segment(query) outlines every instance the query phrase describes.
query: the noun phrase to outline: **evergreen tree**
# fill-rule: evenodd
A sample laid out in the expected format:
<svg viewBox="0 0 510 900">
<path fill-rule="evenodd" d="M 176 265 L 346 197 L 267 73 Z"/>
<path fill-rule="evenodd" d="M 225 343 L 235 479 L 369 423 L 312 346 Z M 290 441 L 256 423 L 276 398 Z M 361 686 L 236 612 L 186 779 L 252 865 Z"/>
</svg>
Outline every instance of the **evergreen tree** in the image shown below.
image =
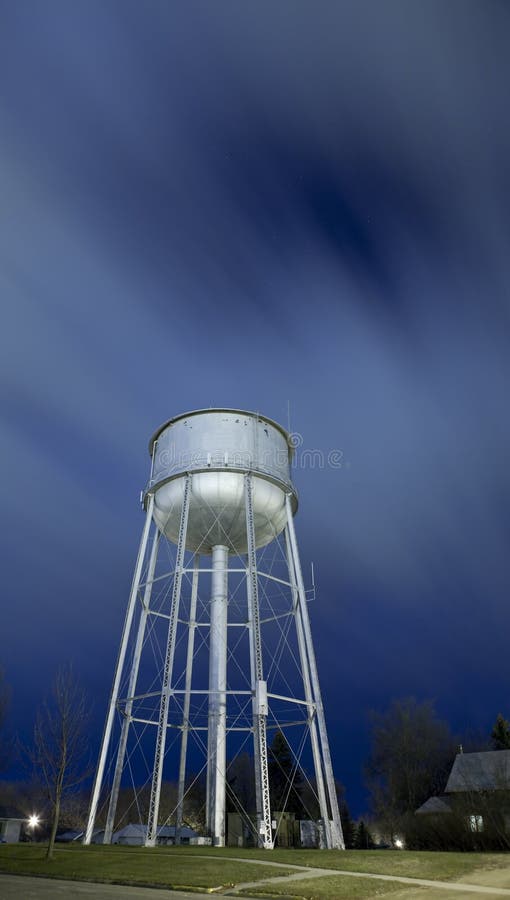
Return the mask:
<svg viewBox="0 0 510 900">
<path fill-rule="evenodd" d="M 353 848 L 360 850 L 374 849 L 374 843 L 371 835 L 362 819 L 359 823 L 355 834 Z"/>
<path fill-rule="evenodd" d="M 510 749 L 510 723 L 499 712 L 491 734 L 491 739 L 493 750 L 499 750 Z"/>
<path fill-rule="evenodd" d="M 352 849 L 354 846 L 356 834 L 356 827 L 351 817 L 349 808 L 345 799 L 339 797 L 339 809 L 343 835 L 346 849 Z"/>
<path fill-rule="evenodd" d="M 293 758 L 291 750 L 285 737 L 281 731 L 277 731 L 275 735 L 268 754 L 268 769 L 270 790 L 271 808 L 273 812 L 280 811 L 294 812 L 297 818 L 303 817 L 303 805 L 301 797 L 301 790 L 303 783 L 303 775 Z"/>
<path fill-rule="evenodd" d="M 239 812 L 244 811 L 250 814 L 254 814 L 256 809 L 255 788 L 255 784 L 253 770 L 253 758 L 247 753 L 242 753 L 229 762 L 227 768 L 227 795 L 226 800 L 228 812 Z"/>
</svg>

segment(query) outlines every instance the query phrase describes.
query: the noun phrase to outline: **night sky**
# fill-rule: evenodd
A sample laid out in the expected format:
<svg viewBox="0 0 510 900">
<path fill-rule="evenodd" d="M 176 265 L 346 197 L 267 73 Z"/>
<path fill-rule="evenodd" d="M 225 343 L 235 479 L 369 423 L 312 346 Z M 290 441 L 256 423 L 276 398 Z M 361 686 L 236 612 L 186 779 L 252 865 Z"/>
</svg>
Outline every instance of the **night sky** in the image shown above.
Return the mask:
<svg viewBox="0 0 510 900">
<path fill-rule="evenodd" d="M 314 560 L 318 592 L 311 613 L 335 768 L 355 814 L 367 808 L 361 770 L 368 751 L 368 709 L 385 709 L 393 697 L 431 698 L 455 731 L 489 730 L 498 712 L 510 715 L 508 639 L 510 628 L 509 330 L 510 127 L 508 114 L 510 6 L 499 0 L 342 0 L 255 2 L 4 0 L 0 4 L 0 171 L 2 616 L 0 660 L 13 693 L 8 728 L 28 737 L 35 711 L 59 664 L 69 660 L 94 700 L 94 753 L 98 747 L 141 527 L 139 493 L 149 475 L 148 438 L 163 420 L 191 409 L 220 405 L 261 411 L 302 434 L 294 477 L 301 498 L 296 524 L 306 573 Z M 321 450 L 325 466 L 299 465 L 304 450 Z"/>
</svg>

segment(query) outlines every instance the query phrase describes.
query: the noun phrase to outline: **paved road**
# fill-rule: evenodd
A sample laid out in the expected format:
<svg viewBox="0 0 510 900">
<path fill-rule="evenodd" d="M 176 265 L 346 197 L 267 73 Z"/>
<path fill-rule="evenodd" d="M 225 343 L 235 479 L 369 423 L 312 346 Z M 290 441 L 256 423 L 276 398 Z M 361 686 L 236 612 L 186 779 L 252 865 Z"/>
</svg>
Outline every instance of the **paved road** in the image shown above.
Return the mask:
<svg viewBox="0 0 510 900">
<path fill-rule="evenodd" d="M 8 875 L 0 874 L 0 900 L 196 900 L 201 894 L 149 888 L 112 885 L 24 876 Z"/>
</svg>

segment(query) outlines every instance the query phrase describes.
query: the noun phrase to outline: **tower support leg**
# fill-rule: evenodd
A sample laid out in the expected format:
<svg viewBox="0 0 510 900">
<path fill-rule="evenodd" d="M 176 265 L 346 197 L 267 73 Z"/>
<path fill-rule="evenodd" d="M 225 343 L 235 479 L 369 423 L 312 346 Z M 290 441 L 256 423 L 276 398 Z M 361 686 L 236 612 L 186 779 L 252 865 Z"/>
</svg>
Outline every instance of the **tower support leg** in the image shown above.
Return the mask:
<svg viewBox="0 0 510 900">
<path fill-rule="evenodd" d="M 288 537 L 292 556 L 298 595 L 298 603 L 306 648 L 309 664 L 312 687 L 314 698 L 324 766 L 324 770 L 333 824 L 333 834 L 330 827 L 329 818 L 325 824 L 326 838 L 328 849 L 345 849 L 334 778 L 330 751 L 317 667 L 312 638 L 304 585 L 294 526 L 290 495 L 287 495 L 286 500 Z"/>
<path fill-rule="evenodd" d="M 213 846 L 225 846 L 225 794 L 226 772 L 226 711 L 227 629 L 228 551 L 227 546 L 217 545 L 212 548 L 212 569 L 210 615 L 209 672 L 208 752 L 208 795 L 207 800 L 209 825 Z"/>
<path fill-rule="evenodd" d="M 248 559 L 247 582 L 248 620 L 250 631 L 250 668 L 252 677 L 254 750 L 258 838 L 259 845 L 266 849 L 272 849 L 273 845 L 270 800 L 266 727 L 267 709 L 267 686 L 264 680 L 258 592 L 258 579 L 253 508 L 253 486 L 251 473 L 245 476 L 245 500 Z"/>
<path fill-rule="evenodd" d="M 150 494 L 148 500 L 145 521 L 141 539 L 132 583 L 115 672 L 97 769 L 92 794 L 86 831 L 83 843 L 90 844 L 92 838 L 99 799 L 102 787 L 105 766 L 110 742 L 123 668 L 132 625 L 141 576 L 146 552 L 154 505 L 154 495 Z"/>
<path fill-rule="evenodd" d="M 148 615 L 161 533 L 157 529 L 154 535 L 145 586 L 138 630 L 131 668 L 126 702 L 112 787 L 103 841 L 104 844 L 110 844 L 112 837 L 120 786 L 124 764 L 133 705 L 133 697 L 136 690 L 136 686 L 140 661 Z"/>
<path fill-rule="evenodd" d="M 285 529 L 289 574 L 294 600 L 294 615 L 303 683 L 308 710 L 308 722 L 317 790 L 317 795 L 319 799 L 319 808 L 324 827 L 327 848 L 331 843 L 331 828 L 329 822 L 328 804 L 324 784 L 324 773 L 317 729 L 316 709 L 313 696 L 305 637 L 299 604 L 299 596 L 296 581 L 296 577 L 288 529 Z"/>
<path fill-rule="evenodd" d="M 188 474 L 185 481 L 179 529 L 178 541 L 170 610 L 166 653 L 164 666 L 159 721 L 158 726 L 149 811 L 147 834 L 145 845 L 153 847 L 156 843 L 161 786 L 165 752 L 174 658 L 179 607 L 181 594 L 187 528 L 192 484 L 192 476 Z"/>
<path fill-rule="evenodd" d="M 181 841 L 181 834 L 183 815 L 186 770 L 187 748 L 189 732 L 189 720 L 190 710 L 192 674 L 196 625 L 196 614 L 198 591 L 199 567 L 200 560 L 199 555 L 195 553 L 194 562 L 190 608 L 186 667 L 181 746 L 178 785 L 178 795 L 176 813 L 175 838 L 175 844 L 179 845 Z"/>
<path fill-rule="evenodd" d="M 296 631 L 303 682 L 308 712 L 308 724 L 315 771 L 320 812 L 324 825 L 327 847 L 331 845 L 331 830 L 329 822 L 329 815 L 324 780 L 323 765 L 317 731 L 316 710 L 313 696 L 307 651 L 299 604 L 299 597 L 295 574 L 294 562 L 291 549 L 288 529 L 287 527 L 285 533 L 289 575 L 292 588 Z"/>
</svg>

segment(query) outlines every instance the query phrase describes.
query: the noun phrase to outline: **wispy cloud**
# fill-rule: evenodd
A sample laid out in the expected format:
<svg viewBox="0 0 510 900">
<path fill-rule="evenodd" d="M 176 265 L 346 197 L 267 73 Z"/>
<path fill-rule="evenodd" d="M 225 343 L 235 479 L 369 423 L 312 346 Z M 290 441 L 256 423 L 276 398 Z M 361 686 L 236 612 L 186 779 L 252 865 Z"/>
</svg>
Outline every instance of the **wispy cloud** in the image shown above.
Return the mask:
<svg viewBox="0 0 510 900">
<path fill-rule="evenodd" d="M 486 611 L 484 647 L 507 631 L 510 426 L 506 407 L 510 376 L 507 242 L 510 138 L 507 111 L 509 9 L 499 2 L 359 2 L 250 4 L 76 3 L 14 4 L 4 10 L 0 52 L 2 347 L 5 500 L 12 541 L 28 527 L 44 535 L 26 551 L 31 565 L 20 581 L 6 565 L 9 594 L 30 609 L 33 585 L 47 581 L 48 558 L 69 555 L 69 519 L 61 511 L 74 505 L 73 530 L 93 572 L 105 574 L 111 552 L 122 566 L 136 544 L 136 498 L 146 476 L 146 439 L 162 419 L 189 408 L 222 404 L 259 409 L 285 423 L 290 399 L 292 426 L 310 447 L 341 448 L 348 468 L 295 472 L 302 499 L 299 524 L 305 559 L 314 555 L 324 588 L 314 610 L 325 660 L 332 617 L 351 637 L 344 665 L 351 672 L 366 641 L 388 679 L 379 679 L 381 696 L 400 680 L 395 649 L 418 627 L 441 662 L 441 680 L 453 682 L 475 657 L 481 631 L 465 626 L 461 647 L 446 655 L 442 627 L 454 628 L 459 616 L 480 624 L 480 608 Z M 423 668 L 408 652 L 400 656 L 408 691 L 424 689 Z M 74 595 L 96 616 L 105 598 L 85 581 L 73 583 Z M 386 651 L 366 629 L 367 620 L 378 624 L 382 602 L 392 627 Z M 371 701 L 372 677 L 358 675 L 358 705 Z M 67 639 L 72 646 L 75 618 L 67 617 Z M 475 690 L 488 689 L 480 665 Z M 60 584 L 73 581 L 66 566 Z M 365 607 L 357 619 L 355 595 Z M 47 637 L 48 660 L 56 649 Z M 119 586 L 116 609 L 125 602 Z M 14 649 L 10 665 L 20 669 Z"/>
</svg>

